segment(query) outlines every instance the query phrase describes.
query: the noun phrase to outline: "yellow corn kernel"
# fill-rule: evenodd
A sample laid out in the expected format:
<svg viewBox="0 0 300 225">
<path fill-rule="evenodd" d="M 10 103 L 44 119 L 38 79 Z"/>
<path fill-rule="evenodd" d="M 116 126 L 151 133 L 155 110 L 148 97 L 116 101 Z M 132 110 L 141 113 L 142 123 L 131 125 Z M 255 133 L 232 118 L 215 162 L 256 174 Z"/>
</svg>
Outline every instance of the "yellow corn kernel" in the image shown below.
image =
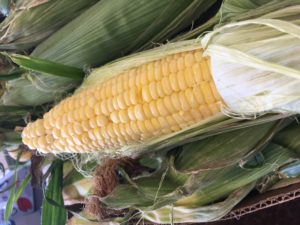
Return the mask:
<svg viewBox="0 0 300 225">
<path fill-rule="evenodd" d="M 180 71 L 184 70 L 185 69 L 184 58 L 183 57 L 179 57 L 177 60 L 177 70 Z"/>
<path fill-rule="evenodd" d="M 91 128 L 96 128 L 98 126 L 96 117 L 93 118 L 92 117 L 89 121 L 89 124 Z"/>
<path fill-rule="evenodd" d="M 181 109 L 181 104 L 179 98 L 179 94 L 175 92 L 175 94 L 174 92 L 171 96 L 170 95 L 172 104 L 176 110 L 176 111 L 180 111 Z"/>
<path fill-rule="evenodd" d="M 183 90 L 182 92 L 178 92 L 180 93 L 178 94 L 181 107 L 181 110 L 186 111 L 187 111 L 191 108 L 186 98 L 185 93 Z"/>
<path fill-rule="evenodd" d="M 159 115 L 164 116 L 168 115 L 169 113 L 169 112 L 165 105 L 163 101 L 163 99 L 158 99 L 156 102 L 157 109 L 159 113 Z"/>
<path fill-rule="evenodd" d="M 96 118 L 96 120 L 97 126 L 102 127 L 102 126 L 106 126 L 107 125 L 109 121 L 107 117 L 103 115 L 98 115 Z"/>
<path fill-rule="evenodd" d="M 147 64 L 147 78 L 149 83 L 152 83 L 150 82 L 155 81 L 154 70 L 154 66 L 153 62 L 151 62 Z"/>
<path fill-rule="evenodd" d="M 156 82 L 151 82 L 149 85 L 149 89 L 150 95 L 152 99 L 157 99 L 159 97 L 156 86 Z"/>
<path fill-rule="evenodd" d="M 203 117 L 206 118 L 210 117 L 212 115 L 207 105 L 201 105 L 199 108 L 200 111 Z"/>
<path fill-rule="evenodd" d="M 163 98 L 163 102 L 166 107 L 167 108 L 170 113 L 171 111 L 171 113 L 176 111 L 175 107 L 173 105 L 171 100 L 171 96 L 167 96 Z"/>
<path fill-rule="evenodd" d="M 159 97 L 164 97 L 165 93 L 164 95 L 163 87 L 161 82 L 157 82 L 159 83 L 156 83 L 156 90 Z"/>
<path fill-rule="evenodd" d="M 170 84 L 168 77 L 164 77 L 161 82 L 163 90 L 166 96 L 167 95 L 171 95 L 173 91 Z"/>
<path fill-rule="evenodd" d="M 197 84 L 201 84 L 202 80 L 203 82 L 204 80 L 201 68 L 199 64 L 200 63 L 197 63 L 192 66 L 193 76 L 194 79 L 196 84 L 199 85 Z"/>
<path fill-rule="evenodd" d="M 152 97 L 151 99 L 150 89 L 148 85 L 147 85 L 143 87 L 142 90 L 142 97 L 143 101 L 149 102 L 150 100 L 151 102 Z"/>
<path fill-rule="evenodd" d="M 144 114 L 142 105 L 136 105 L 134 108 L 134 114 L 138 121 L 139 120 L 145 120 L 145 114 Z"/>
<path fill-rule="evenodd" d="M 205 101 L 208 104 L 210 104 L 215 102 L 215 99 L 211 90 L 210 85 L 208 82 L 202 82 L 200 85 Z"/>
<path fill-rule="evenodd" d="M 211 76 L 208 64 L 208 60 L 205 59 L 200 62 L 202 74 L 203 74 L 203 79 L 206 81 L 210 81 L 212 79 Z"/>
<path fill-rule="evenodd" d="M 147 119 L 151 119 L 152 115 L 150 108 L 149 103 L 144 103 L 143 106 L 143 111 L 145 115 L 145 116 Z"/>
<path fill-rule="evenodd" d="M 187 100 L 190 106 L 190 108 L 197 108 L 199 105 L 197 101 L 195 96 L 194 95 L 192 88 L 187 88 L 189 89 L 186 89 L 184 93 Z"/>
<path fill-rule="evenodd" d="M 168 77 L 169 81 L 170 84 L 173 91 L 179 91 L 180 89 L 177 78 L 176 74 L 174 74 L 176 73 L 172 74 Z"/>
<path fill-rule="evenodd" d="M 82 134 L 83 130 L 82 131 L 82 127 L 80 123 L 74 123 L 73 126 L 74 132 L 78 135 Z"/>
<path fill-rule="evenodd" d="M 127 110 L 121 110 L 118 112 L 120 120 L 121 123 L 125 123 L 130 121 Z"/>
<path fill-rule="evenodd" d="M 188 87 L 187 86 L 185 79 L 185 76 L 184 72 L 179 72 L 176 74 L 180 90 L 184 90 Z"/>
</svg>

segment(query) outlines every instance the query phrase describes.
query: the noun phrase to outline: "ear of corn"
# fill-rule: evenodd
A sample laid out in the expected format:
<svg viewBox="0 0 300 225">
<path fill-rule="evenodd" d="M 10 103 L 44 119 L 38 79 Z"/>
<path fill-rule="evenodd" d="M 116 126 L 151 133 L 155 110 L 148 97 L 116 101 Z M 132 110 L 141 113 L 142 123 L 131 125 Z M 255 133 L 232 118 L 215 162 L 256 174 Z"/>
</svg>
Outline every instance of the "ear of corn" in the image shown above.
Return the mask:
<svg viewBox="0 0 300 225">
<path fill-rule="evenodd" d="M 145 141 L 149 138 L 178 131 L 210 117 L 220 112 L 221 99 L 214 85 L 208 66 L 208 59 L 204 58 L 200 49 L 171 55 L 128 70 L 114 77 L 76 94 L 62 101 L 59 105 L 44 116 L 44 120 L 40 120 L 23 131 L 23 141 L 31 148 L 36 148 L 43 152 L 82 152 L 94 149 L 98 150 L 105 149 L 116 149 L 122 146 Z M 67 137 L 68 142 L 64 143 Z"/>
<path fill-rule="evenodd" d="M 41 44 L 33 51 L 32 56 L 71 66 L 82 68 L 87 68 L 91 66 L 101 65 L 122 56 L 136 51 L 139 49 L 152 46 L 150 43 L 162 43 L 183 29 L 190 25 L 191 21 L 195 20 L 203 14 L 215 1 L 208 0 L 176 1 L 167 0 L 163 1 L 158 0 L 148 1 L 144 0 L 140 1 L 122 0 L 124 1 L 112 0 L 102 0 L 87 10 L 82 14 L 58 31 Z M 7 89 L 2 97 L 2 102 L 7 105 L 38 105 L 49 101 L 50 97 L 52 101 L 57 100 L 66 92 L 77 86 L 79 82 L 64 78 L 54 77 L 48 74 L 30 73 L 20 78 L 18 82 L 25 83 L 22 92 L 18 90 L 21 87 L 9 82 L 10 89 Z M 33 97 L 27 101 L 26 94 Z"/>
<path fill-rule="evenodd" d="M 28 0 L 24 1 L 17 1 L 13 6 L 9 13 L 8 17 L 0 24 L 0 49 L 19 50 L 29 49 L 42 41 L 58 29 L 80 14 L 86 9 L 96 3 L 99 0 L 50 0 L 41 1 L 37 0 Z"/>
</svg>

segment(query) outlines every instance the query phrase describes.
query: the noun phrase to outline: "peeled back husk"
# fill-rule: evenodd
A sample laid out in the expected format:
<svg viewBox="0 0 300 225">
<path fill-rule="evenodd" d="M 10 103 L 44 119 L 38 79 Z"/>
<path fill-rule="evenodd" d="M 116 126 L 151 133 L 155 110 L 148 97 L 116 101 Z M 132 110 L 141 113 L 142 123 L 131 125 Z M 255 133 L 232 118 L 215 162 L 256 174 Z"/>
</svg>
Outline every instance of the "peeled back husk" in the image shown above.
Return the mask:
<svg viewBox="0 0 300 225">
<path fill-rule="evenodd" d="M 42 43 L 33 51 L 32 56 L 75 67 L 86 69 L 90 67 L 101 65 L 117 58 L 123 56 L 141 49 L 152 47 L 155 43 L 163 43 L 191 24 L 196 19 L 200 17 L 215 1 L 203 0 L 175 1 L 167 0 L 137 1 L 125 0 L 121 1 L 115 0 L 103 0 L 91 7 L 82 14 L 65 26 L 59 30 Z M 80 83 L 71 79 L 58 77 L 47 74 L 43 74 L 32 72 L 20 78 L 18 82 L 23 83 L 27 83 L 21 93 L 17 86 L 8 84 L 11 88 L 6 91 L 2 99 L 3 103 L 9 105 L 37 105 L 56 100 L 64 95 L 64 93 L 71 90 Z M 29 100 L 22 98 L 29 93 L 33 93 Z M 34 94 L 36 90 L 39 94 Z"/>
<path fill-rule="evenodd" d="M 28 0 L 24 1 L 18 1 L 15 3 L 11 3 L 11 9 L 7 17 L 0 25 L 0 49 L 5 50 L 25 50 L 35 46 L 53 33 L 58 29 L 79 15 L 85 10 L 97 2 L 98 0 L 46 0 Z"/>
<path fill-rule="evenodd" d="M 201 43 L 205 50 L 205 54 L 211 58 L 211 68 L 215 83 L 226 105 L 227 110 L 227 114 L 239 117 L 247 116 L 254 117 L 262 113 L 271 112 L 285 112 L 300 113 L 300 94 L 298 86 L 300 77 L 300 62 L 299 58 L 300 46 L 300 4 L 298 3 L 290 6 L 267 14 L 257 19 L 243 21 L 229 24 L 219 28 L 208 34 L 202 39 Z"/>
</svg>

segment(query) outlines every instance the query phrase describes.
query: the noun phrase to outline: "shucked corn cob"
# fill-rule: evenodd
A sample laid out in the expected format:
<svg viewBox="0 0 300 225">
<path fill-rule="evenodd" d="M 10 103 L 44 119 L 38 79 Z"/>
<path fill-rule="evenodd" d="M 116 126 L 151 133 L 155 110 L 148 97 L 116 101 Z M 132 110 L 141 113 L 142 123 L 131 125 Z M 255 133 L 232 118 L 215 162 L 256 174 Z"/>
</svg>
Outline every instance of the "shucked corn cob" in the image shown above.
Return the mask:
<svg viewBox="0 0 300 225">
<path fill-rule="evenodd" d="M 64 100 L 34 123 L 30 123 L 23 131 L 23 142 L 31 148 L 45 153 L 50 152 L 54 153 L 67 152 L 84 152 L 105 149 L 115 149 L 127 144 L 142 142 L 153 137 L 178 131 L 199 121 L 209 117 L 219 112 L 221 99 L 217 91 L 209 69 L 209 59 L 202 56 L 202 49 L 169 55 L 159 59 L 130 69 L 116 76 L 82 91 Z"/>
</svg>

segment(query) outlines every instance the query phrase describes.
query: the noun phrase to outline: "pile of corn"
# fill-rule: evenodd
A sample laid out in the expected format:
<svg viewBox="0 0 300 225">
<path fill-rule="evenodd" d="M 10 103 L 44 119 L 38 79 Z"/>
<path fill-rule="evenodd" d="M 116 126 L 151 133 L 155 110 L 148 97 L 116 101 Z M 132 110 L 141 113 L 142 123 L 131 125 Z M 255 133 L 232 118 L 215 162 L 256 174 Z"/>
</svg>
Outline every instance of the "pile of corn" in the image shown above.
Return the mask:
<svg viewBox="0 0 300 225">
<path fill-rule="evenodd" d="M 300 4 L 298 0 L 238 0 L 211 1 L 205 0 L 173 1 L 169 0 L 137 1 L 127 0 L 59 1 L 20 0 L 16 1 L 0 1 L 0 10 L 6 17 L 0 25 L 0 48 L 2 52 L 0 75 L 1 83 L 0 110 L 1 116 L 0 123 L 1 141 L 7 151 L 11 149 L 32 155 L 28 149 L 44 156 L 44 165 L 54 160 L 53 156 L 66 160 L 63 177 L 61 163 L 54 162 L 45 176 L 51 174 L 42 213 L 42 225 L 46 225 L 49 216 L 58 214 L 57 224 L 66 223 L 66 211 L 61 209 L 62 205 L 88 201 L 94 208 L 74 217 L 68 224 L 83 224 L 97 221 L 121 223 L 129 219 L 146 220 L 156 223 L 177 223 L 214 221 L 223 217 L 252 190 L 266 191 L 275 183 L 285 177 L 290 185 L 289 179 L 297 179 L 300 164 L 299 127 L 295 121 L 300 111 L 300 93 L 298 87 L 300 75 Z M 101 184 L 93 174 L 101 168 L 112 183 Z M 107 159 L 112 160 L 112 165 L 102 166 Z M 125 213 L 111 215 L 111 209 Z M 90 177 L 83 177 L 75 168 L 81 172 Z M 129 167 L 136 168 L 134 173 Z M 70 156 L 74 166 L 68 160 Z M 217 14 L 208 17 L 218 10 Z"/>
</svg>

